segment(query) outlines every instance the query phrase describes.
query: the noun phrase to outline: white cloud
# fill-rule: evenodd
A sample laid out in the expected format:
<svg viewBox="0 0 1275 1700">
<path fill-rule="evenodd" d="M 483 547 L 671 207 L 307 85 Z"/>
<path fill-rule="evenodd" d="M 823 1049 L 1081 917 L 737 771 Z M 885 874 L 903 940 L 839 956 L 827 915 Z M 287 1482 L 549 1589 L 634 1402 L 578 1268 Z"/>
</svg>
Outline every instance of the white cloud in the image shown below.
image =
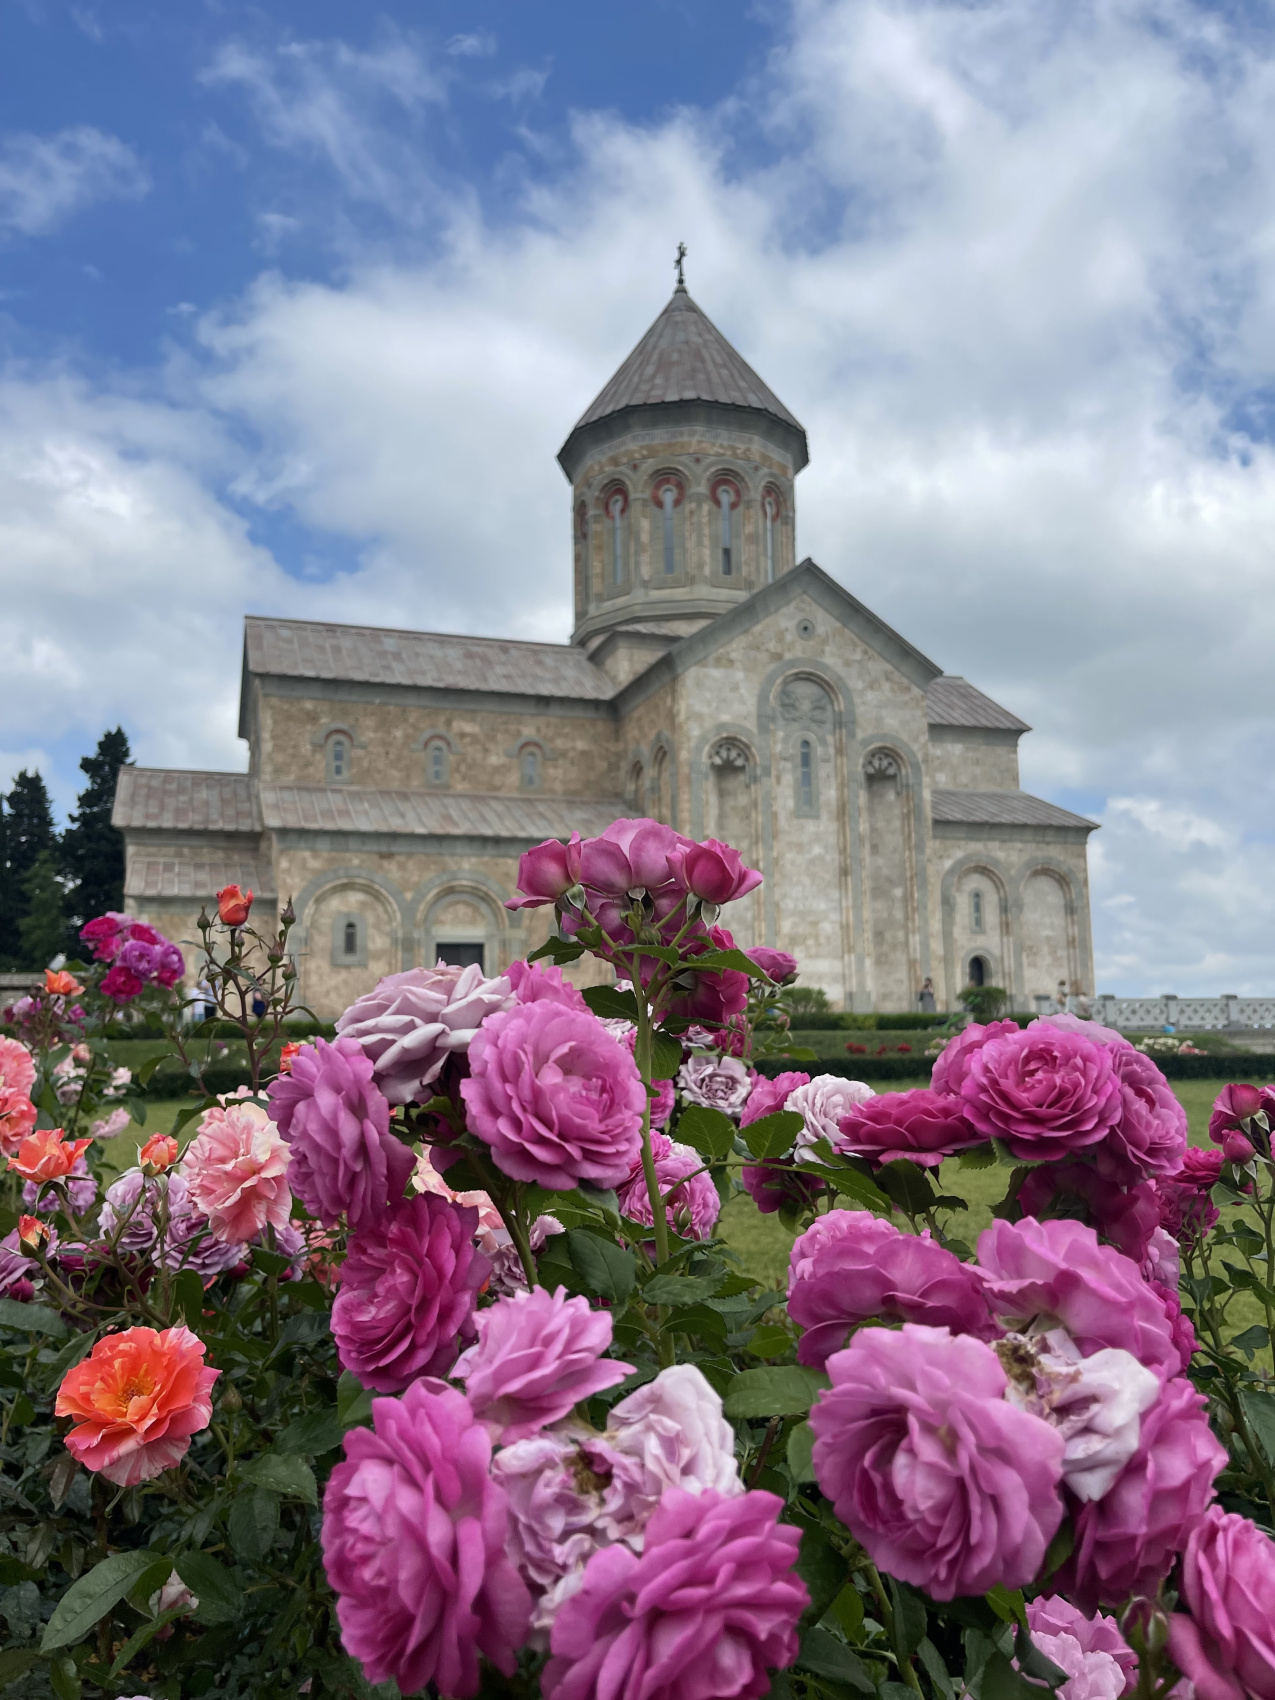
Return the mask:
<svg viewBox="0 0 1275 1700">
<path fill-rule="evenodd" d="M 677 239 L 689 241 L 691 291 L 809 428 L 813 461 L 799 484 L 801 546 L 948 669 L 964 673 L 1036 725 L 1024 744 L 1024 783 L 1104 819 L 1092 858 L 1101 989 L 1270 990 L 1275 918 L 1265 870 L 1275 819 L 1270 539 L 1275 533 L 1275 454 L 1236 431 L 1235 408 L 1269 384 L 1275 361 L 1275 159 L 1266 143 L 1274 72 L 1269 48 L 1203 5 L 1000 1 L 802 0 L 763 74 L 719 110 L 638 128 L 589 112 L 576 117 L 569 158 L 546 148 L 515 215 L 492 224 L 467 190 L 440 190 L 418 120 L 440 109 L 449 85 L 405 37 L 363 54 L 335 42 L 224 48 L 208 77 L 247 96 L 266 142 L 283 157 L 322 161 L 333 222 L 371 205 L 408 224 L 426 199 L 442 233 L 430 257 L 378 251 L 334 284 L 271 275 L 202 319 L 179 397 L 129 401 L 30 380 L 21 407 L 50 413 L 39 452 L 19 407 L 0 449 L 20 458 L 31 510 L 7 558 L 30 563 L 22 615 L 34 637 L 17 657 L 31 686 L 73 676 L 81 698 L 57 711 L 94 727 L 131 714 L 145 760 L 238 762 L 231 726 L 241 611 L 248 605 L 427 627 L 563 637 L 569 626 L 569 500 L 553 456 L 576 417 L 662 305 Z M 239 509 L 337 538 L 349 569 L 302 591 L 247 541 Z M 58 587 L 107 584 L 120 573 L 129 610 L 63 628 Z M 135 676 L 139 654 L 182 657 L 182 700 L 201 712 L 172 716 L 162 690 Z M 37 711 L 12 742 L 48 738 Z"/>
<path fill-rule="evenodd" d="M 148 174 L 133 150 L 118 138 L 91 126 L 76 126 L 43 137 L 21 131 L 0 135 L 0 229 L 30 236 L 45 234 L 85 207 L 99 201 L 139 199 L 150 187 Z"/>
</svg>

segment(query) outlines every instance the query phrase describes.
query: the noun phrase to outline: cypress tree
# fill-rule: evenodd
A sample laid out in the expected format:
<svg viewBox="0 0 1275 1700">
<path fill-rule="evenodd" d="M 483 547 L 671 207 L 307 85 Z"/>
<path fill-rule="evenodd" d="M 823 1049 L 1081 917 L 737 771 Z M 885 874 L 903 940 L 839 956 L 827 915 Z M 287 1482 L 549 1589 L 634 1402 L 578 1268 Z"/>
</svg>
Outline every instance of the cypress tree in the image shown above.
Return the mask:
<svg viewBox="0 0 1275 1700">
<path fill-rule="evenodd" d="M 46 966 L 63 951 L 66 937 L 65 890 L 58 872 L 57 858 L 51 850 L 38 855 L 21 883 L 26 909 L 18 925 L 20 967 L 37 970 Z"/>
<path fill-rule="evenodd" d="M 51 856 L 56 871 L 60 848 L 45 783 L 39 772 L 29 773 L 24 769 L 18 774 L 4 802 L 4 851 L 3 878 L 0 882 L 0 964 L 20 969 L 30 966 L 24 959 L 20 928 L 28 909 L 27 878 L 40 856 Z"/>
<path fill-rule="evenodd" d="M 89 781 L 80 793 L 63 840 L 64 871 L 75 882 L 66 900 L 70 923 L 67 950 L 71 956 L 83 954 L 76 935 L 82 923 L 109 910 L 123 909 L 125 860 L 123 835 L 110 824 L 118 770 L 132 761 L 128 740 L 122 728 L 104 732 L 93 755 L 82 757 L 79 765 Z"/>
</svg>

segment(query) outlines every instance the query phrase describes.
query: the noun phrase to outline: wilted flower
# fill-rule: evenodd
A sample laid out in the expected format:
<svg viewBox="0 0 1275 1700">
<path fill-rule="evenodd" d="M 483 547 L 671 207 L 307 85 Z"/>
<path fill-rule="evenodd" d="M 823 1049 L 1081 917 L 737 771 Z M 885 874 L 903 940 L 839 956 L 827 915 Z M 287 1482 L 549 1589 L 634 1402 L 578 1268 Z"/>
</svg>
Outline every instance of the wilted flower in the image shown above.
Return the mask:
<svg viewBox="0 0 1275 1700">
<path fill-rule="evenodd" d="M 208 1426 L 211 1419 L 211 1391 L 220 1371 L 204 1366 L 205 1345 L 183 1325 L 160 1331 L 137 1326 L 105 1337 L 94 1346 L 88 1358 L 68 1371 L 57 1392 L 56 1416 L 74 1418 L 75 1425 L 66 1436 L 66 1447 L 84 1467 L 121 1486 L 134 1486 L 176 1465 L 188 1450 L 192 1435 Z"/>
</svg>

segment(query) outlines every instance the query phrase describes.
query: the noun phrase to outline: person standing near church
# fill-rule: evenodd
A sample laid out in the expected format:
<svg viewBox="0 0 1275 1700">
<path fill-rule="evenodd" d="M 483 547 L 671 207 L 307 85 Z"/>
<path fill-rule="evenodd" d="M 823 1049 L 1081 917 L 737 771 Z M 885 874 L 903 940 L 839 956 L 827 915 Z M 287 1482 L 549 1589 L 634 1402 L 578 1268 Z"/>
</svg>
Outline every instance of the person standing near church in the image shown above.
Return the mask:
<svg viewBox="0 0 1275 1700">
<path fill-rule="evenodd" d="M 919 1010 L 923 1013 L 936 1013 L 936 998 L 932 978 L 927 976 L 924 981 L 918 994 L 918 1002 Z"/>
</svg>

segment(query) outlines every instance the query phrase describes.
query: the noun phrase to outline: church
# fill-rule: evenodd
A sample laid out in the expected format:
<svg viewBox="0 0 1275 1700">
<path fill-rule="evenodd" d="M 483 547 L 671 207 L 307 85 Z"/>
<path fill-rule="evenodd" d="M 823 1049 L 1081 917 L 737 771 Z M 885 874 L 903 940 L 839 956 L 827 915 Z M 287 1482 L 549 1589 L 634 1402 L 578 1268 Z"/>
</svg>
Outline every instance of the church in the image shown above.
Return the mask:
<svg viewBox="0 0 1275 1700">
<path fill-rule="evenodd" d="M 553 910 L 507 911 L 521 851 L 547 838 L 597 834 L 616 816 L 651 815 L 694 837 L 726 840 L 764 874 L 764 885 L 724 916 L 741 945 L 777 944 L 800 959 L 802 980 L 848 1011 L 914 1010 L 927 980 L 943 1010 L 972 982 L 1005 987 L 1018 1011 L 1093 989 L 1086 844 L 1095 823 L 1020 790 L 1017 743 L 1029 726 L 960 676 L 946 673 L 796 549 L 796 479 L 809 460 L 805 429 L 690 298 L 680 274 L 672 299 L 568 435 L 557 460 L 569 484 L 575 627 L 569 644 L 551 644 L 259 617 L 246 618 L 239 731 L 250 752 L 246 774 L 123 768 L 112 817 L 126 839 L 126 907 L 184 945 L 189 968 L 197 971 L 197 912 L 226 883 L 251 888 L 264 923 L 291 897 L 302 1002 L 329 1019 L 383 975 L 439 959 L 497 970 L 543 942 Z"/>
</svg>

